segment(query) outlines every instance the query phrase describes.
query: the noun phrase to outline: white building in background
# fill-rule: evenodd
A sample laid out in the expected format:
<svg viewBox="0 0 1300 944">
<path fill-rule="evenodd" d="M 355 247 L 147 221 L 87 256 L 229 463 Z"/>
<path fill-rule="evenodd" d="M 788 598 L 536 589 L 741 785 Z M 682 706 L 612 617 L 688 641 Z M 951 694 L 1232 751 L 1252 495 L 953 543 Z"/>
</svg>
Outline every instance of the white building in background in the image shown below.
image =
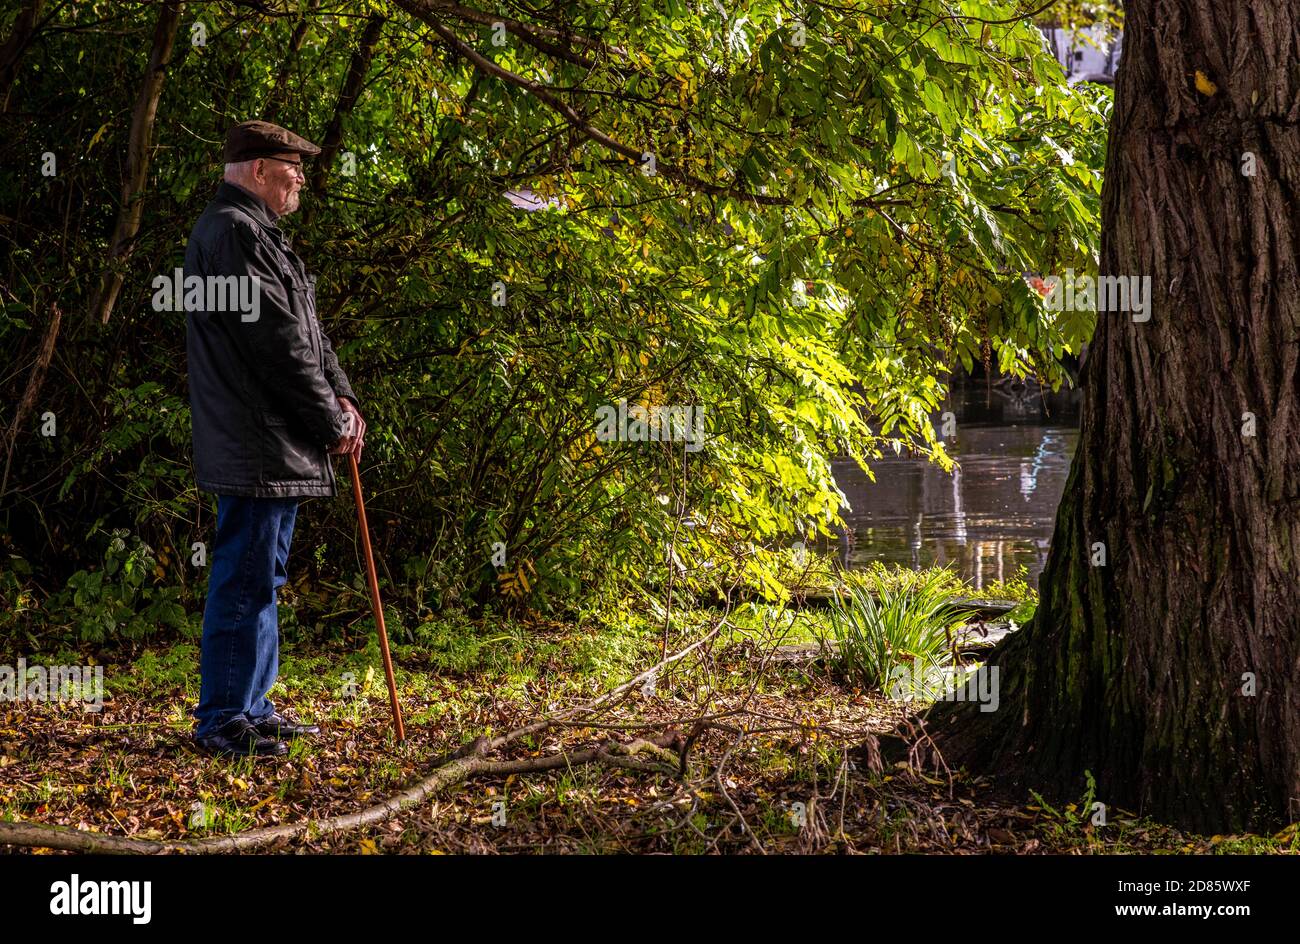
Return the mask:
<svg viewBox="0 0 1300 944">
<path fill-rule="evenodd" d="M 1122 51 L 1122 34 L 1114 32 L 1103 26 L 1098 25 L 1078 32 L 1056 27 L 1042 29 L 1049 48 L 1056 56 L 1071 84 L 1083 81 L 1091 81 L 1112 86 Z"/>
</svg>

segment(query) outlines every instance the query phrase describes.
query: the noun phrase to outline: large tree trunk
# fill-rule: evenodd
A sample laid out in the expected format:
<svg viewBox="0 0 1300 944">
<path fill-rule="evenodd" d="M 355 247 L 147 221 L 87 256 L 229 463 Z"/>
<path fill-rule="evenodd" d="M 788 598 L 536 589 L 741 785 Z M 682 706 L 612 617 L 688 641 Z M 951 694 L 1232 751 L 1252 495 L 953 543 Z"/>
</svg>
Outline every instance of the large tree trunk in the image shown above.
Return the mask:
<svg viewBox="0 0 1300 944">
<path fill-rule="evenodd" d="M 1300 416 L 1297 410 L 1300 228 L 1300 7 L 1292 0 L 1129 0 L 1105 179 L 1101 273 L 1152 276 L 1151 318 L 1142 324 L 1123 312 L 1101 313 L 1083 372 L 1085 397 L 1079 446 L 1058 514 L 1035 620 L 991 657 L 1000 666 L 1000 710 L 984 715 L 974 703 L 942 703 L 929 715 L 945 758 L 1011 785 L 1078 799 L 1087 769 L 1097 778 L 1098 800 L 1202 831 L 1263 830 L 1298 817 L 1300 802 Z M 1105 544 L 1105 566 L 1094 566 L 1095 543 Z"/>
</svg>

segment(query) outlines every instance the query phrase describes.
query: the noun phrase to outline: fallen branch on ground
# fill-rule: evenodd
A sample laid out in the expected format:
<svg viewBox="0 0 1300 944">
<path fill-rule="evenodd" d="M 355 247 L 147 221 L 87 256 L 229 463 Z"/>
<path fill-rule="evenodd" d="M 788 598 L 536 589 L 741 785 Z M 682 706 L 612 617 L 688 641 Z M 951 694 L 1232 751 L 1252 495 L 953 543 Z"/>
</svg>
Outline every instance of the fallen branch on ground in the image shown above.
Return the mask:
<svg viewBox="0 0 1300 944">
<path fill-rule="evenodd" d="M 465 748 L 463 756 L 453 757 L 417 784 L 379 804 L 354 813 L 322 820 L 255 829 L 229 836 L 187 840 L 151 840 L 103 834 L 62 826 L 20 822 L 0 824 L 0 843 L 26 847 L 40 847 L 86 853 L 111 854 L 216 853 L 250 852 L 280 840 L 319 836 L 374 825 L 452 785 L 477 776 L 548 771 L 557 768 L 596 763 L 676 776 L 679 756 L 669 749 L 681 745 L 681 733 L 670 732 L 649 739 L 638 738 L 626 745 L 611 741 L 579 752 L 517 761 L 490 761 L 483 756 L 494 742 L 480 737 Z M 636 756 L 642 753 L 653 754 L 657 761 Z"/>
<path fill-rule="evenodd" d="M 510 761 L 491 761 L 487 756 L 527 736 L 541 733 L 578 717 L 614 706 L 648 678 L 654 677 L 662 668 L 681 659 L 716 636 L 723 624 L 722 620 L 696 642 L 671 655 L 639 675 L 595 699 L 494 738 L 480 737 L 448 756 L 427 777 L 397 795 L 361 811 L 320 820 L 253 829 L 228 836 L 188 840 L 156 840 L 105 834 L 63 826 L 24 822 L 0 822 L 0 844 L 103 854 L 225 853 L 254 851 L 281 840 L 308 838 L 374 825 L 457 783 L 476 777 L 537 772 L 592 763 L 678 776 L 685 764 L 685 740 L 680 732 L 670 731 L 656 736 L 637 738 L 626 744 L 611 740 L 587 749 L 544 757 Z"/>
</svg>

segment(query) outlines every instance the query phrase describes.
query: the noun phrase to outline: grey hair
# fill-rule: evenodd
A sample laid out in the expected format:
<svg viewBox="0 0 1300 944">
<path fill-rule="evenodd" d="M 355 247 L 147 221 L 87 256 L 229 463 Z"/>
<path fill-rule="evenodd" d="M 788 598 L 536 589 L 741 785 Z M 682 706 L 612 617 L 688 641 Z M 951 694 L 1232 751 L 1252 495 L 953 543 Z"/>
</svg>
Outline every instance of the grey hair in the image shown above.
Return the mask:
<svg viewBox="0 0 1300 944">
<path fill-rule="evenodd" d="M 252 170 L 252 165 L 257 158 L 233 163 L 226 163 L 224 167 L 224 178 L 228 180 L 232 180 L 236 182 L 247 179 L 251 176 Z"/>
</svg>

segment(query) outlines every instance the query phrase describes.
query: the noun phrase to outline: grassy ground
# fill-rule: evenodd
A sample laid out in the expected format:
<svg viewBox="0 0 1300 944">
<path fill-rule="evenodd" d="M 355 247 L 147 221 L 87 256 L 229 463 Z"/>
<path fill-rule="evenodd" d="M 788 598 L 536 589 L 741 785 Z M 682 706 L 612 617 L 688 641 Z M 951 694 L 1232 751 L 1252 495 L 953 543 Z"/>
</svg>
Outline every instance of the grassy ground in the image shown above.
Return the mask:
<svg viewBox="0 0 1300 944">
<path fill-rule="evenodd" d="M 831 667 L 764 664 L 764 654 L 780 643 L 818 638 L 824 616 L 748 606 L 734 612 L 715 640 L 613 709 L 511 748 L 508 758 L 544 757 L 614 738 L 673 730 L 688 734 L 701 714 L 717 722 L 691 744 L 687 777 L 591 765 L 467 781 L 377 826 L 326 838 L 282 843 L 279 851 L 432 853 L 545 851 L 594 852 L 1278 852 L 1300 849 L 1294 829 L 1275 837 L 1185 835 L 1111 809 L 1105 827 L 1090 822 L 1091 797 L 1055 810 L 1027 795 L 1019 807 L 991 806 L 981 800 L 981 785 L 900 765 L 872 771 L 859 747 L 868 733 L 889 731 L 907 716 L 907 706 L 848 686 Z M 618 625 L 476 623 L 443 617 L 417 627 L 414 642 L 394 652 L 409 740 L 394 747 L 379 650 L 319 652 L 286 649 L 273 698 L 278 706 L 323 726 L 322 736 L 294 743 L 288 757 L 227 760 L 196 754 L 189 741 L 198 683 L 197 648 L 181 644 L 105 670 L 109 693 L 101 713 L 85 712 L 78 703 L 5 703 L 0 709 L 0 817 L 157 838 L 193 838 L 356 811 L 424 777 L 439 757 L 480 735 L 502 733 L 609 690 L 659 660 L 663 624 L 634 620 Z M 670 652 L 718 620 L 716 611 L 676 616 Z"/>
</svg>

